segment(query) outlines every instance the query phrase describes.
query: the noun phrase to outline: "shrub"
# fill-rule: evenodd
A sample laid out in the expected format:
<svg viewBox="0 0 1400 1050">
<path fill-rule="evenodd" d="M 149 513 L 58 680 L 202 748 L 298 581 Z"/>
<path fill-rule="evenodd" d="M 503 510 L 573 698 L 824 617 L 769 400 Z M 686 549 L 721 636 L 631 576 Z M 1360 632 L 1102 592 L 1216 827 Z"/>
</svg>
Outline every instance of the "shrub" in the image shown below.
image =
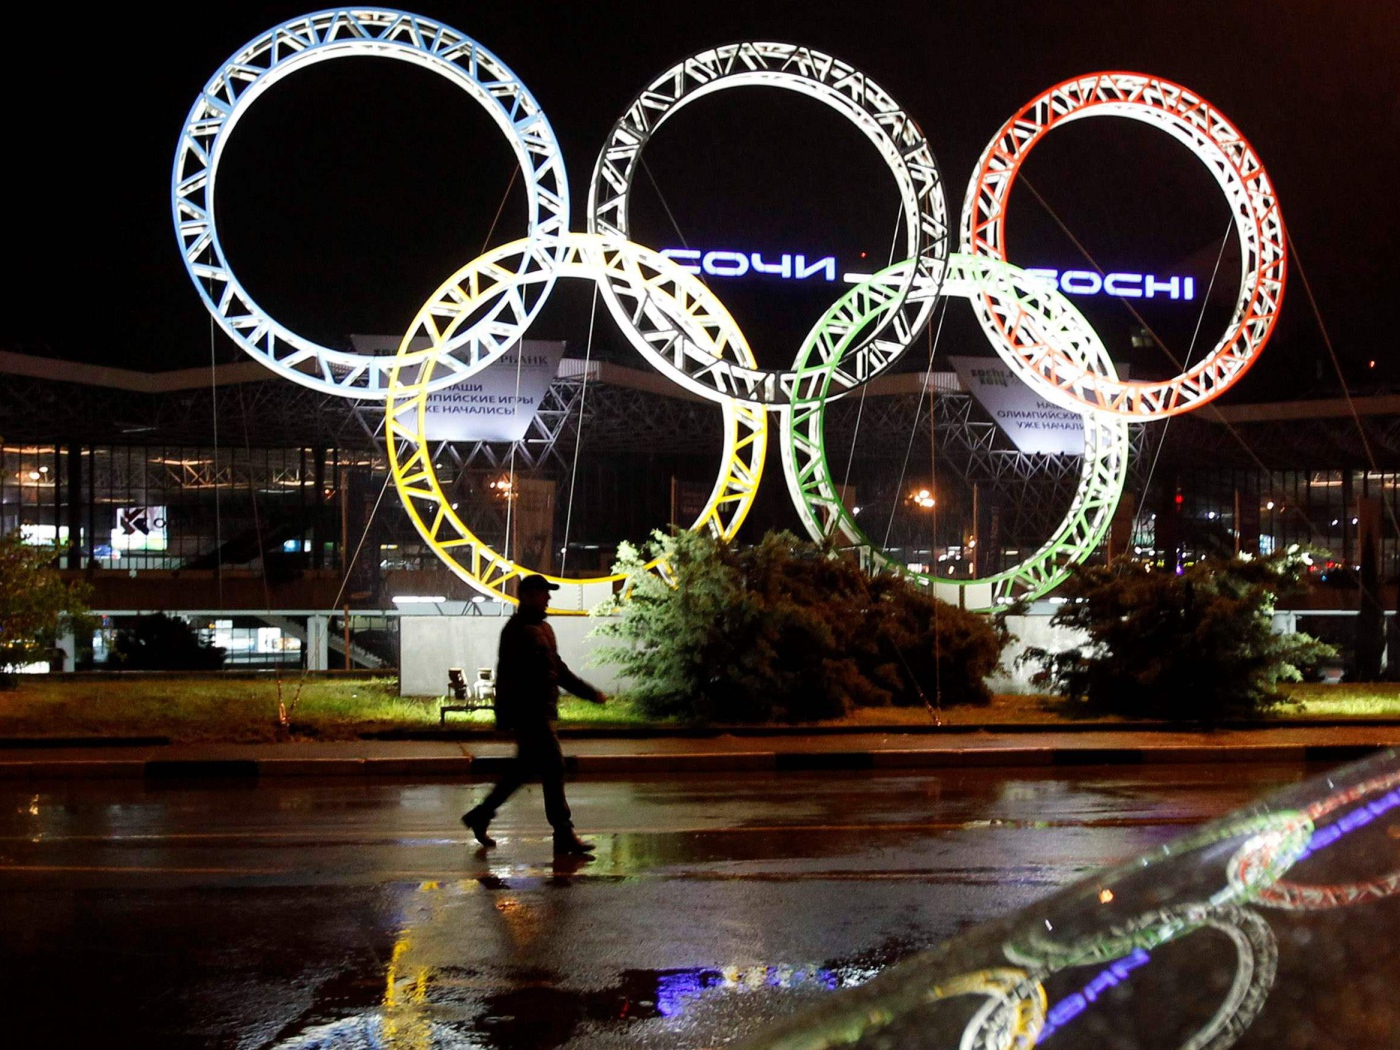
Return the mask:
<svg viewBox="0 0 1400 1050">
<path fill-rule="evenodd" d="M 1278 635 L 1272 631 L 1271 618 L 1277 594 L 1299 587 L 1305 563 L 1294 553 L 1263 559 L 1212 559 L 1195 564 L 1179 575 L 1124 560 L 1111 566 L 1076 567 L 1058 594 L 1068 600 L 1052 618 L 1055 625 L 1076 628 L 1088 636 L 1087 644 L 1059 654 L 1029 648 L 1021 659 L 1041 664 L 1032 681 L 1050 688 L 1089 711 L 1172 719 L 1203 720 L 1255 715 L 1282 701 L 1276 683 L 1301 680 L 1301 671 L 1336 653 L 1332 648 L 1304 634 Z"/>
<path fill-rule="evenodd" d="M 122 670 L 215 670 L 223 666 L 225 649 L 201 640 L 197 631 L 184 620 L 161 613 L 139 617 L 133 627 L 118 630 L 107 662 L 109 666 Z"/>
<path fill-rule="evenodd" d="M 56 549 L 26 544 L 18 530 L 0 534 L 0 685 L 9 680 L 7 669 L 50 658 L 61 627 L 68 626 L 78 634 L 91 623 L 86 609 L 91 590 L 83 583 L 66 584 L 54 564 Z"/>
<path fill-rule="evenodd" d="M 843 716 L 855 705 L 984 702 L 990 698 L 983 679 L 996 668 L 1005 639 L 987 620 L 936 600 L 902 576 L 867 574 L 852 560 L 784 532 L 768 534 L 757 546 L 741 549 L 705 535 L 685 532 L 670 536 L 657 533 L 644 552 L 628 546 L 621 547 L 615 571 L 626 574 L 624 596 L 598 611 L 619 614 L 597 632 L 618 642 L 600 649 L 599 658 L 613 663 L 638 683 L 631 697 L 647 715 L 705 722 L 803 721 Z M 670 567 L 669 583 L 643 570 L 647 559 L 665 555 Z"/>
</svg>

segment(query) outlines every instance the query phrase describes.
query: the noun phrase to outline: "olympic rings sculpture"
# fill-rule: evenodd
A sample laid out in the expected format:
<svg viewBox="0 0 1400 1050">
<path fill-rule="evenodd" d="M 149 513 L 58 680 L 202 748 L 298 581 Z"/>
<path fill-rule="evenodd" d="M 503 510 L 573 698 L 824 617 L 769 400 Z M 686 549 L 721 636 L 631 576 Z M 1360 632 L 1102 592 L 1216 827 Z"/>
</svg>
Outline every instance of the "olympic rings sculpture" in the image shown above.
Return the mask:
<svg viewBox="0 0 1400 1050">
<path fill-rule="evenodd" d="M 440 331 L 477 313 L 495 297 L 513 295 L 515 284 L 526 280 L 497 267 L 497 261 L 529 249 L 529 239 L 493 250 L 461 268 L 423 309 L 403 339 L 399 352 L 402 366 L 390 370 L 386 423 L 391 474 L 415 525 L 454 570 L 493 596 L 510 602 L 509 583 L 535 570 L 509 560 L 482 542 L 462 521 L 435 474 L 425 429 L 427 395 L 434 387 L 435 358 L 420 362 L 409 348 L 420 328 L 434 318 Z M 716 358 L 728 355 L 751 367 L 754 358 L 743 334 L 713 293 L 693 275 L 655 252 L 629 241 L 589 234 L 569 234 L 559 239 L 564 253 L 556 264 L 556 275 L 596 280 L 610 291 L 605 301 L 635 347 L 650 357 L 660 345 L 682 354 L 688 346 Z M 767 446 L 768 420 L 764 410 L 730 400 L 724 403 L 724 467 L 693 529 L 706 528 L 723 537 L 733 537 L 751 507 L 761 477 Z M 561 611 L 585 611 L 611 595 L 620 575 L 591 578 L 555 578 L 554 608 Z M 498 279 L 487 286 L 480 276 L 494 271 Z M 664 569 L 658 561 L 648 567 Z"/>
<path fill-rule="evenodd" d="M 1180 85 L 1136 73 L 1103 73 L 1068 80 L 1039 95 L 1007 122 L 982 155 L 963 204 L 960 253 L 949 252 L 949 222 L 941 177 L 927 138 L 912 117 L 867 75 L 833 56 L 794 44 L 748 41 L 697 52 L 654 79 L 615 123 L 595 164 L 588 198 L 588 234 L 570 232 L 568 179 L 555 132 L 532 94 L 502 61 L 464 33 L 431 19 L 398 10 L 337 8 L 288 20 L 240 48 L 208 81 L 186 117 L 172 172 L 172 213 L 185 268 L 214 319 L 240 348 L 287 379 L 334 395 L 385 399 L 388 454 L 397 491 L 419 533 L 450 570 L 481 592 L 513 602 L 509 583 L 531 570 L 494 551 L 466 528 L 434 475 L 425 432 L 426 395 L 466 379 L 498 359 L 525 334 L 560 276 L 592 279 L 629 341 L 650 364 L 685 388 L 723 406 L 726 442 L 721 473 L 695 528 L 732 538 L 751 506 L 767 448 L 767 412 L 777 412 L 783 430 L 782 456 L 790 494 L 814 539 L 844 538 L 874 566 L 909 573 L 874 547 L 841 505 L 826 462 L 822 429 L 824 405 L 891 367 L 927 325 L 939 295 L 968 297 L 994 349 L 1039 395 L 1084 416 L 1085 446 L 1079 488 L 1055 535 L 1020 565 L 983 579 L 913 578 L 972 610 L 1045 594 L 1101 544 L 1122 492 L 1128 458 L 1126 418 L 1155 419 L 1196 408 L 1224 392 L 1255 361 L 1274 328 L 1285 284 L 1286 238 L 1272 184 L 1252 148 L 1220 111 Z M 346 56 L 379 56 L 415 63 L 446 78 L 482 105 L 506 136 L 524 173 L 528 219 L 525 237 L 465 264 L 422 305 L 395 355 L 365 355 L 326 348 L 290 330 L 257 305 L 229 266 L 214 217 L 219 162 L 236 123 L 262 93 L 298 68 Z M 679 109 L 720 90 L 748 86 L 776 87 L 810 96 L 850 120 L 882 155 L 900 194 L 906 256 L 839 299 L 808 334 L 789 370 L 762 369 L 729 313 L 705 286 L 655 252 L 630 241 L 629 202 L 642 151 L 660 126 Z M 1230 326 L 1209 355 L 1174 379 L 1156 383 L 1120 381 L 1096 333 L 1068 302 L 1005 260 L 1005 204 L 1025 155 L 1054 126 L 1096 114 L 1146 121 L 1185 143 L 1209 168 L 1229 200 L 1242 250 L 1242 289 Z M 582 612 L 613 593 L 620 577 L 562 580 L 555 612 Z"/>
<path fill-rule="evenodd" d="M 220 159 L 235 125 L 259 96 L 287 75 L 317 62 L 358 55 L 390 58 L 418 64 L 446 78 L 482 105 L 509 140 L 524 177 L 530 235 L 547 244 L 569 227 L 569 193 L 562 155 L 552 127 L 532 95 L 504 63 L 469 37 L 441 23 L 402 11 L 343 8 L 323 11 L 287 21 L 249 42 L 226 61 L 192 105 L 181 134 L 172 176 L 172 209 L 183 258 L 197 290 L 219 325 L 240 348 L 287 379 L 326 393 L 358 397 L 383 398 L 390 359 L 325 348 L 295 333 L 266 313 L 243 288 L 227 262 L 216 224 L 215 189 Z M 464 362 L 442 361 L 441 386 L 463 380 L 506 349 L 504 344 L 496 354 Z M 518 339 L 545 301 L 542 293 L 533 306 L 509 324 Z M 437 347 L 418 358 L 440 355 Z M 544 280 L 552 283 L 552 271 L 545 271 Z"/>
<path fill-rule="evenodd" d="M 1272 182 L 1249 143 L 1218 109 L 1184 87 L 1162 79 L 1131 73 L 1103 73 L 1062 82 L 1036 97 L 1008 121 L 986 147 L 967 192 L 963 210 L 962 251 L 1006 260 L 1005 223 L 1007 200 L 1021 165 L 1031 150 L 1052 128 L 1092 116 L 1119 116 L 1156 126 L 1185 144 L 1204 163 L 1225 193 L 1240 241 L 1242 262 L 1241 287 L 1229 328 L 1209 354 L 1178 376 L 1161 382 L 1124 382 L 1100 373 L 1087 372 L 1055 352 L 1031 357 L 1003 339 L 997 346 L 1004 360 L 1046 397 L 1068 408 L 1086 406 L 1139 418 L 1159 418 L 1184 412 L 1213 400 L 1243 375 L 1271 334 L 1281 305 L 1286 277 L 1286 235 Z M 980 316 L 998 312 L 994 296 L 973 299 Z"/>
<path fill-rule="evenodd" d="M 927 322 L 935 303 L 949 251 L 946 206 L 938 165 L 919 126 L 871 78 L 836 58 L 799 45 L 750 41 L 700 52 L 658 76 L 616 122 L 596 163 L 589 199 L 589 230 L 629 237 L 631 189 L 643 148 L 663 123 L 688 103 L 727 88 L 759 85 L 795 91 L 816 99 L 850 120 L 875 146 L 889 168 L 900 192 L 907 257 L 915 263 L 902 271 L 896 301 L 873 332 L 848 352 L 854 367 L 832 374 L 840 393 L 874 377 L 893 363 Z M 736 398 L 762 404 L 779 403 L 792 395 L 794 372 L 742 372 L 704 360 L 657 363 L 680 384 L 704 397 Z M 887 325 L 899 334 L 894 342 L 876 338 Z"/>
<path fill-rule="evenodd" d="M 895 284 L 894 274 L 908 266 L 895 266 L 862 283 L 841 299 L 816 325 L 800 350 L 789 410 L 782 415 L 784 467 L 790 491 L 809 532 L 824 539 L 838 533 L 875 567 L 903 570 L 869 540 L 841 499 L 827 461 L 823 427 L 828 390 L 851 344 L 898 300 L 878 292 Z M 988 578 L 961 580 L 902 570 L 929 587 L 935 596 L 972 608 L 990 608 L 1003 601 L 1046 593 L 1064 579 L 1071 564 L 1087 557 L 1101 544 L 1120 499 L 1128 468 L 1129 434 L 1125 419 L 1081 408 L 1085 431 L 1080 485 L 1066 516 L 1050 539 L 1019 564 Z M 1114 375 L 1113 365 L 1094 330 L 1068 300 L 1010 264 L 957 254 L 952 257 L 944 294 L 973 298 L 987 294 L 1018 304 L 1019 319 L 1012 337 L 1019 346 L 1060 346 L 1085 369 L 1097 368 Z"/>
</svg>

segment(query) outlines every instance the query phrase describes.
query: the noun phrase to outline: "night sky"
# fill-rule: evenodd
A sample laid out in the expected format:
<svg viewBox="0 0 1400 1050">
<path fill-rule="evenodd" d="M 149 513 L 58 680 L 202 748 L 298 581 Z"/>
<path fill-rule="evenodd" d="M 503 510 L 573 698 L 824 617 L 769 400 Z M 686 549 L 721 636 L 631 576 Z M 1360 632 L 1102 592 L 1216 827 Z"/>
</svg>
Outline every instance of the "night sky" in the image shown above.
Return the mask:
<svg viewBox="0 0 1400 1050">
<path fill-rule="evenodd" d="M 1273 178 L 1297 249 L 1353 388 L 1379 388 L 1400 378 L 1389 314 L 1400 272 L 1400 7 L 1380 2 L 1005 4 L 422 3 L 416 10 L 473 36 L 515 69 L 548 113 L 568 161 L 575 230 L 585 228 L 584 204 L 596 154 L 614 120 L 652 77 L 694 51 L 743 38 L 800 42 L 846 59 L 889 90 L 921 124 L 939 160 L 953 222 L 981 148 L 1015 110 L 1059 79 L 1106 69 L 1138 70 L 1181 82 L 1223 110 L 1253 143 Z M 307 9 L 293 4 L 200 5 L 159 16 L 138 8 L 79 27 L 56 20 L 12 33 L 3 74 L 8 113 L 6 244 L 9 256 L 0 348 L 151 370 L 202 365 L 210 360 L 210 323 L 180 261 L 169 210 L 170 161 L 187 110 L 205 80 L 248 38 Z M 481 251 L 499 209 L 494 244 L 523 234 L 523 194 L 507 193 L 514 157 L 478 105 L 443 79 L 404 63 L 360 58 L 321 64 L 290 77 L 257 102 L 234 132 L 219 177 L 219 222 L 232 265 L 255 296 L 279 319 L 313 338 L 343 346 L 351 332 L 400 332 L 431 289 Z M 741 89 L 694 103 L 660 131 L 644 155 L 661 193 L 640 179 L 634 214 L 635 239 L 659 248 L 677 244 L 662 198 L 690 245 L 837 256 L 850 268 L 887 256 L 897 212 L 896 191 L 875 151 L 850 125 L 815 101 L 780 91 Z M 1168 136 L 1127 120 L 1092 119 L 1055 131 L 1027 162 L 1024 174 L 1105 268 L 1210 277 L 1229 217 L 1206 169 Z M 1235 398 L 1268 399 L 1328 393 L 1336 385 L 1295 265 L 1277 338 Z M 712 283 L 750 336 L 764 365 L 783 365 L 836 291 L 749 279 Z M 1065 268 L 1083 264 L 1076 250 L 1025 187 L 1015 190 L 1009 219 L 1012 262 Z M 1130 346 L 1131 319 L 1118 303 L 1085 308 L 1114 354 L 1143 376 L 1163 371 L 1160 355 Z M 590 288 L 569 281 L 531 334 L 586 343 Z M 1190 342 L 1197 306 L 1161 304 L 1147 318 L 1180 354 Z M 1201 339 L 1215 343 L 1239 280 L 1232 234 L 1219 283 L 1227 298 L 1206 308 Z M 949 312 L 948 351 L 986 354 L 967 307 Z M 594 354 L 635 361 L 611 326 L 600 322 Z M 219 362 L 241 357 L 221 336 L 213 349 Z"/>
</svg>

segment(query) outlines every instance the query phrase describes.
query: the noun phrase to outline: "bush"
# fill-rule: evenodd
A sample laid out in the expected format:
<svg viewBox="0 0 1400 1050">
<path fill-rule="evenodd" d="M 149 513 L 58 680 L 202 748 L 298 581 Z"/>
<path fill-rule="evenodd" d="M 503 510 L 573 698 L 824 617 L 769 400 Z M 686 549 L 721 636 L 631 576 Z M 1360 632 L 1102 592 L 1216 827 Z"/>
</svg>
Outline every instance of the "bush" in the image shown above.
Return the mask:
<svg viewBox="0 0 1400 1050">
<path fill-rule="evenodd" d="M 107 664 L 118 670 L 216 670 L 222 666 L 225 656 L 224 649 L 201 640 L 197 631 L 184 620 L 161 613 L 137 618 L 134 628 L 118 629 Z"/>
<path fill-rule="evenodd" d="M 1303 671 L 1336 652 L 1306 634 L 1275 635 L 1270 622 L 1277 594 L 1299 587 L 1305 563 L 1295 552 L 1266 559 L 1212 559 L 1195 564 L 1179 575 L 1124 560 L 1111 566 L 1076 567 L 1058 593 L 1068 600 L 1053 617 L 1054 625 L 1075 628 L 1088 635 L 1088 644 L 1059 654 L 1029 648 L 1021 659 L 1041 664 L 1033 682 L 1050 688 L 1091 712 L 1171 719 L 1206 720 L 1257 715 L 1284 699 L 1274 688 L 1281 681 L 1300 681 Z"/>
<path fill-rule="evenodd" d="M 58 553 L 57 549 L 26 544 L 19 531 L 0 533 L 0 686 L 12 680 L 7 670 L 26 664 L 50 659 L 60 630 L 67 627 L 79 636 L 92 622 L 87 610 L 90 588 L 84 583 L 66 583 L 54 563 Z"/>
<path fill-rule="evenodd" d="M 854 561 L 786 533 L 769 533 L 757 546 L 741 549 L 705 535 L 684 532 L 670 537 L 657 533 L 644 553 L 624 544 L 615 571 L 626 574 L 625 596 L 598 611 L 620 616 L 597 631 L 621 644 L 605 646 L 598 655 L 638 682 L 631 696 L 647 716 L 702 722 L 806 721 L 842 717 L 855 705 L 986 702 L 991 696 L 982 680 L 996 668 L 1005 639 L 987 620 L 936 600 L 912 582 L 895 575 L 868 576 Z M 643 570 L 647 559 L 665 555 L 670 567 L 670 584 Z"/>
</svg>

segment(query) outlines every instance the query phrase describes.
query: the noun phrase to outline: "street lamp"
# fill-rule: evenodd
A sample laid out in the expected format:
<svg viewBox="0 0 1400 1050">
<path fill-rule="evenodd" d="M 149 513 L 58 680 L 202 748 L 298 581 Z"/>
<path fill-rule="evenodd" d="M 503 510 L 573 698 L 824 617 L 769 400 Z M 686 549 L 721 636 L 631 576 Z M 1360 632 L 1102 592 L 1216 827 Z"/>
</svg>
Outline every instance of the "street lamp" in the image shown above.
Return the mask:
<svg viewBox="0 0 1400 1050">
<path fill-rule="evenodd" d="M 936 499 L 932 491 L 926 487 L 910 492 L 905 501 L 923 510 L 932 512 L 936 506 Z M 932 574 L 936 560 L 937 538 L 937 521 L 936 514 L 931 514 L 931 521 L 932 525 L 929 555 L 926 571 Z"/>
</svg>

